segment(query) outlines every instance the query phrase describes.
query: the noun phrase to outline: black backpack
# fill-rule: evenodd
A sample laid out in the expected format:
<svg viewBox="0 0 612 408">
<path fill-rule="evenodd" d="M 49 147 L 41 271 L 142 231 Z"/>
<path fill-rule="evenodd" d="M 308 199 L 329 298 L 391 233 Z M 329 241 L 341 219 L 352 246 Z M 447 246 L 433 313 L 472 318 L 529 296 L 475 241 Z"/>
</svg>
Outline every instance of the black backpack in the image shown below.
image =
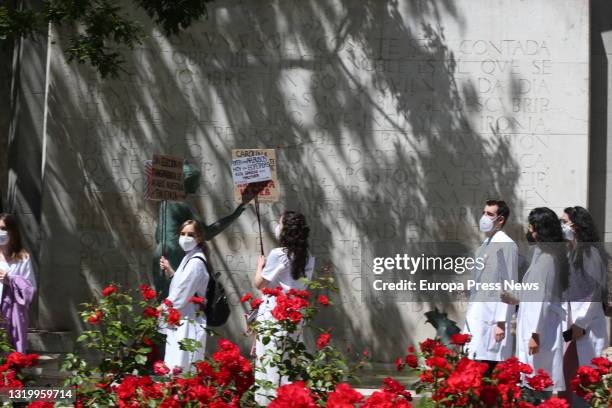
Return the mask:
<svg viewBox="0 0 612 408">
<path fill-rule="evenodd" d="M 209 279 L 205 296 L 206 301 L 205 306 L 200 308 L 205 314 L 207 322 L 207 326 L 216 327 L 221 326 L 226 323 L 231 313 L 231 311 L 225 290 L 219 279 L 220 273 L 212 273 L 205 259 L 198 256 L 196 256 L 190 259 L 200 259 L 204 264 L 209 275 Z"/>
</svg>

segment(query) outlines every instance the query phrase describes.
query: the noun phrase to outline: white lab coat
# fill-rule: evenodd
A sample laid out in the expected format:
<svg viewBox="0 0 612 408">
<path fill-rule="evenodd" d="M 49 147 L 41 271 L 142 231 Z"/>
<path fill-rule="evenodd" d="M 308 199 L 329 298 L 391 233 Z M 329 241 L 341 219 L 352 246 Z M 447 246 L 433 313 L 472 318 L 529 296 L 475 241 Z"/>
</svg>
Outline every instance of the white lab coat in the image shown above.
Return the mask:
<svg viewBox="0 0 612 408">
<path fill-rule="evenodd" d="M 196 248 L 185 255 L 175 273 L 170 283 L 168 299 L 172 302 L 174 308 L 179 310 L 182 316 L 180 326 L 168 326 L 163 324 L 160 331 L 166 334 L 166 347 L 164 361 L 169 368 L 179 367 L 185 372 L 194 370 L 192 363 L 203 359 L 206 343 L 206 316 L 196 314 L 199 310 L 199 306 L 188 301 L 193 296 L 205 297 L 209 276 L 208 272 L 203 262 L 197 259 L 190 260 L 197 256 L 206 259 L 200 248 Z M 199 341 L 202 345 L 194 352 L 180 350 L 180 341 L 184 339 L 191 339 Z"/>
<path fill-rule="evenodd" d="M 567 329 L 574 324 L 586 330 L 586 334 L 576 341 L 576 346 L 579 366 L 590 365 L 592 359 L 602 355 L 603 351 L 608 345 L 607 321 L 603 308 L 602 301 L 607 300 L 607 267 L 596 247 L 591 247 L 589 252 L 583 251 L 582 267 L 576 268 L 574 264 L 576 256 L 576 250 L 569 251 L 569 259 L 570 269 L 568 294 L 569 308 Z"/>
<path fill-rule="evenodd" d="M 548 391 L 565 391 L 565 384 L 563 372 L 563 361 L 564 341 L 562 337 L 562 323 L 565 318 L 565 312 L 562 306 L 561 297 L 561 286 L 560 271 L 552 255 L 541 250 L 540 246 L 535 246 L 531 263 L 522 281 L 524 283 L 538 283 L 540 290 L 536 292 L 523 290 L 519 295 L 520 302 L 517 318 L 517 356 L 520 361 L 531 366 L 536 370 L 542 368 L 550 375 L 554 384 Z M 538 353 L 529 356 L 528 344 L 533 333 L 538 333 L 540 342 Z"/>
<path fill-rule="evenodd" d="M 514 307 L 500 301 L 500 291 L 472 291 L 466 315 L 466 323 L 463 331 L 471 334 L 472 338 L 467 347 L 469 357 L 478 360 L 502 361 L 512 356 L 514 339 L 510 329 L 510 323 Z M 490 238 L 486 239 L 476 253 L 476 257 L 484 258 L 485 267 L 480 271 L 474 267 L 472 277 L 476 282 L 499 283 L 503 289 L 504 280 L 518 280 L 518 249 L 516 244 L 504 231 L 498 231 Z M 495 340 L 494 330 L 498 322 L 506 322 L 505 337 L 500 343 Z"/>
<path fill-rule="evenodd" d="M 20 276 L 28 280 L 34 289 L 36 289 L 36 281 L 35 276 L 33 271 L 31 259 L 28 254 L 24 259 L 12 260 L 8 262 L 4 261 L 0 261 L 0 269 L 4 269 L 8 271 L 8 276 Z M 2 298 L 3 288 L 4 285 L 0 284 L 0 299 Z"/>
<path fill-rule="evenodd" d="M 302 290 L 306 287 L 300 280 L 294 280 L 291 275 L 291 264 L 283 248 L 274 248 L 270 252 L 266 260 L 265 266 L 262 272 L 262 277 L 269 282 L 266 286 L 269 288 L 281 287 L 285 292 L 291 289 Z M 283 385 L 289 383 L 286 378 L 279 379 L 278 368 L 269 366 L 271 358 L 278 350 L 277 344 L 286 333 L 279 330 L 273 338 L 268 343 L 264 345 L 260 338 L 256 338 L 256 363 L 255 380 L 266 380 L 275 384 L 279 384 Z M 272 311 L 276 304 L 275 297 L 264 295 L 263 298 L 264 302 L 260 305 L 257 316 L 257 321 L 261 322 L 266 321 L 274 321 L 275 319 L 272 315 Z M 256 402 L 260 405 L 267 406 L 275 394 L 277 386 L 270 390 L 258 389 L 255 396 Z M 312 279 L 315 261 L 314 257 L 309 256 L 305 269 L 306 279 Z"/>
</svg>

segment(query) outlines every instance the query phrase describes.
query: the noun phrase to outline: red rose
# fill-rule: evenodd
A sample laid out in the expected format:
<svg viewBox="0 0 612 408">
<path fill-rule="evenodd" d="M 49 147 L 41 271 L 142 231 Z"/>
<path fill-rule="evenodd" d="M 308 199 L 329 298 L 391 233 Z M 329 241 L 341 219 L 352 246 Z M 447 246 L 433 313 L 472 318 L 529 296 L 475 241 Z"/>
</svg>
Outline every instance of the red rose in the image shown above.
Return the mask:
<svg viewBox="0 0 612 408">
<path fill-rule="evenodd" d="M 433 374 L 431 370 L 424 370 L 420 375 L 420 379 L 422 382 L 429 383 L 433 383 L 435 380 Z"/>
<path fill-rule="evenodd" d="M 362 353 L 362 354 L 365 358 L 369 358 L 370 354 L 369 351 L 365 350 Z"/>
<path fill-rule="evenodd" d="M 171 300 L 167 299 L 168 298 L 164 299 L 162 303 L 168 307 L 173 307 L 173 304 Z"/>
<path fill-rule="evenodd" d="M 412 368 L 417 368 L 418 366 L 419 365 L 417 356 L 413 354 L 410 354 L 406 356 L 405 361 L 406 365 L 407 365 Z"/>
<path fill-rule="evenodd" d="M 428 366 L 433 369 L 450 370 L 451 368 L 450 364 L 449 363 L 445 358 L 441 357 L 432 357 L 426 360 L 427 367 Z"/>
<path fill-rule="evenodd" d="M 302 380 L 297 382 L 281 386 L 277 391 L 277 397 L 269 405 L 270 408 L 286 408 L 290 407 L 295 408 L 318 408 L 309 390 L 305 388 L 305 384 Z"/>
<path fill-rule="evenodd" d="M 443 345 L 438 345 L 433 348 L 432 353 L 434 356 L 439 357 L 445 357 L 445 356 L 454 354 L 450 349 Z"/>
<path fill-rule="evenodd" d="M 6 363 L 9 367 L 14 368 L 18 368 L 29 367 L 33 366 L 37 364 L 39 359 L 39 354 L 25 354 L 18 352 L 11 352 L 7 357 Z"/>
<path fill-rule="evenodd" d="M 331 336 L 329 333 L 321 333 L 316 343 L 318 349 L 321 349 L 327 346 L 329 343 Z"/>
<path fill-rule="evenodd" d="M 243 303 L 249 301 L 254 296 L 251 293 L 247 293 L 241 297 L 240 302 Z"/>
<path fill-rule="evenodd" d="M 158 361 L 153 364 L 153 372 L 157 375 L 162 376 L 167 374 L 171 371 L 170 370 L 163 361 Z"/>
<path fill-rule="evenodd" d="M 321 305 L 326 306 L 330 304 L 329 298 L 327 296 L 323 295 L 319 295 L 318 297 L 318 301 Z"/>
<path fill-rule="evenodd" d="M 166 321 L 170 326 L 178 325 L 181 319 L 181 315 L 180 311 L 171 307 L 171 308 L 168 309 L 168 313 L 166 317 Z"/>
<path fill-rule="evenodd" d="M 250 303 L 250 305 L 252 309 L 256 309 L 263 303 L 263 299 L 258 298 L 256 299 L 252 299 Z"/>
<path fill-rule="evenodd" d="M 435 340 L 431 339 L 426 339 L 426 340 L 422 342 L 418 345 L 420 345 L 421 352 L 426 353 L 428 353 L 432 351 L 434 347 L 439 345 L 442 344 Z"/>
<path fill-rule="evenodd" d="M 106 297 L 118 291 L 118 288 L 117 287 L 113 285 L 110 285 L 103 289 L 102 294 L 105 298 Z"/>
<path fill-rule="evenodd" d="M 26 407 L 31 408 L 53 408 L 55 403 L 43 401 L 35 401 L 33 402 L 32 402 Z"/>
<path fill-rule="evenodd" d="M 553 385 L 553 382 L 548 374 L 541 368 L 537 370 L 537 374 L 531 377 L 526 378 L 528 385 L 537 391 L 542 391 L 547 388 Z"/>
<path fill-rule="evenodd" d="M 172 371 L 172 375 L 176 376 L 181 374 L 182 372 L 182 368 L 180 367 L 174 367 Z"/>
<path fill-rule="evenodd" d="M 205 299 L 201 297 L 197 296 L 193 296 L 188 299 L 188 302 L 196 304 L 201 304 L 203 303 Z"/>
<path fill-rule="evenodd" d="M 413 346 L 409 346 L 407 349 L 407 353 L 413 353 L 415 352 L 415 348 Z"/>
<path fill-rule="evenodd" d="M 472 336 L 469 334 L 464 334 L 458 333 L 460 334 L 455 334 L 451 336 L 451 341 L 450 339 L 451 344 L 456 345 L 462 346 L 469 342 L 470 342 Z"/>
<path fill-rule="evenodd" d="M 104 314 L 101 310 L 97 310 L 96 312 L 95 310 L 95 314 L 88 317 L 87 321 L 92 324 L 96 324 L 97 323 L 103 318 Z"/>
<path fill-rule="evenodd" d="M 160 313 L 157 309 L 150 306 L 146 306 L 143 311 L 143 315 L 146 317 L 155 318 L 159 317 Z"/>
<path fill-rule="evenodd" d="M 404 367 L 403 361 L 401 357 L 398 357 L 395 362 L 395 364 L 397 371 L 402 371 Z"/>
<path fill-rule="evenodd" d="M 328 398 L 326 406 L 329 408 L 343 408 L 352 407 L 356 404 L 364 400 L 364 396 L 355 390 L 349 385 L 344 383 L 336 385 L 335 391 L 328 394 Z"/>
<path fill-rule="evenodd" d="M 472 389 L 476 389 L 481 385 L 483 376 L 488 368 L 487 364 L 471 360 L 467 358 L 462 358 L 457 365 L 454 371 L 450 375 L 446 381 L 449 393 L 454 394 L 465 394 Z"/>
<path fill-rule="evenodd" d="M 282 292 L 282 288 L 280 287 L 278 287 L 273 289 L 271 288 L 264 288 L 262 289 L 262 293 L 265 295 L 273 296 L 277 296 L 281 294 Z"/>
<path fill-rule="evenodd" d="M 592 359 L 592 363 L 598 370 L 602 375 L 606 375 L 606 374 L 610 373 L 610 369 L 612 368 L 612 362 L 606 358 L 604 357 L 597 357 Z"/>
<path fill-rule="evenodd" d="M 142 295 L 145 300 L 150 300 L 156 297 L 157 293 L 150 286 L 146 285 L 142 284 L 144 285 L 140 285 L 140 290 Z"/>
<path fill-rule="evenodd" d="M 551 398 L 538 405 L 539 408 L 568 408 L 570 407 L 566 400 L 560 398 L 554 397 Z"/>
</svg>

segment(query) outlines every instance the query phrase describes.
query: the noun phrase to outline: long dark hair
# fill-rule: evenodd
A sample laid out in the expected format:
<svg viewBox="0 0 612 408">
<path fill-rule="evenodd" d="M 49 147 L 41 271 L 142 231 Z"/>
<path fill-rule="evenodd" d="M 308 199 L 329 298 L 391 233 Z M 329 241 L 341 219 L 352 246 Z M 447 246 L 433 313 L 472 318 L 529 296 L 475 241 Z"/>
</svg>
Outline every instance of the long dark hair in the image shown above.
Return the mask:
<svg viewBox="0 0 612 408">
<path fill-rule="evenodd" d="M 555 262 L 560 272 L 561 285 L 564 290 L 568 287 L 568 277 L 569 267 L 566 254 L 563 235 L 560 220 L 554 211 L 546 207 L 539 207 L 532 210 L 529 214 L 528 221 L 536 233 L 535 240 L 543 251 L 549 253 L 554 256 Z"/>
<path fill-rule="evenodd" d="M 22 244 L 22 240 L 20 234 L 17 220 L 15 216 L 11 214 L 5 213 L 0 214 L 0 219 L 4 222 L 6 230 L 9 236 L 9 244 L 8 253 L 10 258 L 14 260 L 21 260 L 25 259 L 28 255 Z"/>
<path fill-rule="evenodd" d="M 599 250 L 602 259 L 606 262 L 609 258 L 609 256 L 601 244 L 601 240 L 591 214 L 584 208 L 580 206 L 566 207 L 564 211 L 573 225 L 576 241 L 576 255 L 574 265 L 577 269 L 581 269 L 583 264 L 584 254 L 589 255 L 593 247 Z"/>
<path fill-rule="evenodd" d="M 306 276 L 305 269 L 309 254 L 308 250 L 309 246 L 308 242 L 308 238 L 310 230 L 306 222 L 304 215 L 291 211 L 285 211 L 282 216 L 282 229 L 280 235 L 280 243 L 291 262 L 291 275 L 294 281 Z"/>
</svg>

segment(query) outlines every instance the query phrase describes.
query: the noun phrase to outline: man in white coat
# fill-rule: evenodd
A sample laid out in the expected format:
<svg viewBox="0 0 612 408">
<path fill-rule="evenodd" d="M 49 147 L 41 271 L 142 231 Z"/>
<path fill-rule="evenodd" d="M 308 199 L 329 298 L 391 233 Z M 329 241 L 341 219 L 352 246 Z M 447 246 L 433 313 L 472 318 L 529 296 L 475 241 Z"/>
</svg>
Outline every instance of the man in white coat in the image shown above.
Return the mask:
<svg viewBox="0 0 612 408">
<path fill-rule="evenodd" d="M 480 231 L 485 234 L 485 240 L 476 253 L 476 258 L 482 258 L 484 265 L 483 269 L 474 268 L 472 279 L 477 283 L 484 283 L 499 284 L 502 290 L 472 290 L 466 316 L 464 332 L 469 333 L 473 336 L 468 346 L 468 353 L 470 358 L 488 363 L 491 371 L 497 363 L 512 356 L 513 340 L 510 330 L 511 318 L 515 307 L 500 301 L 500 292 L 504 289 L 504 280 L 511 280 L 518 281 L 518 248 L 515 242 L 502 230 L 510 214 L 509 208 L 505 202 L 500 200 L 487 200 L 479 223 Z"/>
</svg>

